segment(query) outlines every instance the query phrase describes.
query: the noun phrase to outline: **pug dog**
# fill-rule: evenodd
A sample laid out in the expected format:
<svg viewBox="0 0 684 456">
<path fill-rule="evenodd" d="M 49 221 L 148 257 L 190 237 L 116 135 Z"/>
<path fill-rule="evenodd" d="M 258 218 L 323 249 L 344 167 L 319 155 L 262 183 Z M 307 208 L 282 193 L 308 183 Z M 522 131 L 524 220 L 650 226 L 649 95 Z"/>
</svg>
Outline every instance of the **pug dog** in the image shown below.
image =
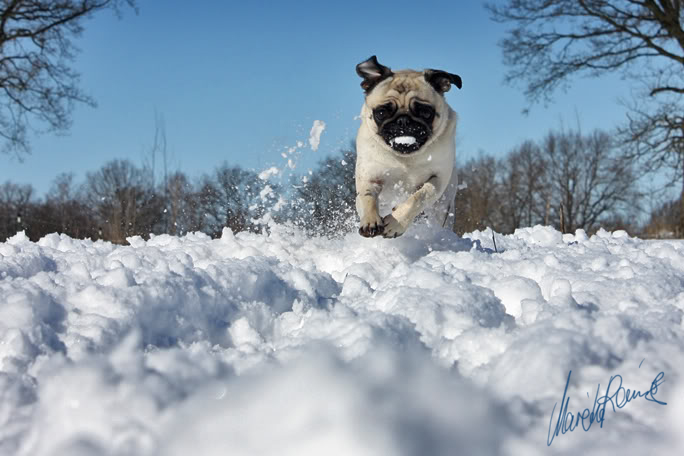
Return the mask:
<svg viewBox="0 0 684 456">
<path fill-rule="evenodd" d="M 444 95 L 453 85 L 461 89 L 462 83 L 460 76 L 439 70 L 429 69 L 422 71 L 406 70 L 394 71 L 378 62 L 375 55 L 356 66 L 356 72 L 363 79 L 361 86 L 365 93 L 365 102 L 361 111 L 361 123 L 356 140 L 357 156 L 355 172 L 356 194 L 356 206 L 360 221 L 359 234 L 365 237 L 383 236 L 387 238 L 395 238 L 403 234 L 419 214 L 425 212 L 430 223 L 443 227 L 453 223 L 453 203 L 457 184 L 454 170 L 457 115 L 446 102 Z"/>
</svg>

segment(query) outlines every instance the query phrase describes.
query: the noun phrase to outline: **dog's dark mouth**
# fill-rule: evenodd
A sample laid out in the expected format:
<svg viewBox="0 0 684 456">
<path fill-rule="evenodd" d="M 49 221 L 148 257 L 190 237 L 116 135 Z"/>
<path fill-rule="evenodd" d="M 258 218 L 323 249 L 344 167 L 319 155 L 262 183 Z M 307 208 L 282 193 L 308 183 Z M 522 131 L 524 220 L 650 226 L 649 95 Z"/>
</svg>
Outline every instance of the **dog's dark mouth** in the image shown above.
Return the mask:
<svg viewBox="0 0 684 456">
<path fill-rule="evenodd" d="M 398 117 L 394 120 L 385 124 L 381 129 L 380 134 L 388 145 L 394 150 L 403 154 L 409 154 L 418 151 L 429 139 L 431 132 L 430 128 L 424 124 L 413 119 L 407 115 L 403 115 Z"/>
</svg>

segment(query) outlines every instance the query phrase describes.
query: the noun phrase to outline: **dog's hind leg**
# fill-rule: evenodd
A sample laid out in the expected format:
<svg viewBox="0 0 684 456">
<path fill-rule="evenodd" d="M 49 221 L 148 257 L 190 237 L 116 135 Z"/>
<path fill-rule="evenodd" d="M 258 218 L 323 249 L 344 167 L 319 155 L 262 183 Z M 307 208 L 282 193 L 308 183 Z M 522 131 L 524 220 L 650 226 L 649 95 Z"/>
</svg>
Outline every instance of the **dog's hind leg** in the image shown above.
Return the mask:
<svg viewBox="0 0 684 456">
<path fill-rule="evenodd" d="M 391 214 L 386 216 L 383 220 L 384 226 L 383 236 L 391 238 L 397 237 L 403 234 L 418 214 L 419 214 L 427 207 L 433 204 L 438 199 L 438 177 L 433 175 L 414 193 L 405 201 L 394 208 Z"/>
</svg>

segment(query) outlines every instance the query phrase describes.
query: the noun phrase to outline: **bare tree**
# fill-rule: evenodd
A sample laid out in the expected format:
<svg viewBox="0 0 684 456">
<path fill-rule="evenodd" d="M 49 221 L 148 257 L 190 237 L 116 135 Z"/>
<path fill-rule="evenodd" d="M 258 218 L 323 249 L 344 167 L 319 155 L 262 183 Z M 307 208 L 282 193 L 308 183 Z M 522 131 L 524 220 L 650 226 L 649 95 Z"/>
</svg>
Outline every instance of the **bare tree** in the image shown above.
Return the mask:
<svg viewBox="0 0 684 456">
<path fill-rule="evenodd" d="M 515 25 L 501 42 L 505 63 L 510 69 L 505 78 L 510 83 L 525 82 L 525 93 L 530 101 L 548 100 L 554 91 L 568 86 L 571 78 L 583 75 L 598 76 L 620 70 L 627 79 L 635 83 L 636 93 L 634 100 L 628 103 L 629 114 L 626 122 L 619 130 L 622 138 L 632 146 L 624 151 L 632 160 L 641 159 L 647 171 L 669 169 L 672 173 L 673 182 L 680 182 L 684 193 L 684 82 L 684 3 L 679 0 L 507 0 L 494 4 L 488 2 L 487 6 L 494 20 Z"/>
<path fill-rule="evenodd" d="M 680 200 L 673 200 L 662 204 L 652 210 L 648 221 L 644 229 L 644 235 L 651 238 L 664 238 L 681 237 L 682 233 L 677 233 L 679 221 L 681 216 L 680 211 L 682 206 Z"/>
<path fill-rule="evenodd" d="M 587 135 L 574 131 L 549 132 L 541 142 L 525 141 L 515 148 L 504 159 L 496 160 L 493 156 L 481 155 L 458 168 L 459 180 L 467 186 L 458 192 L 456 200 L 456 223 L 454 229 L 458 234 L 489 227 L 500 232 L 512 232 L 518 228 L 540 224 L 562 226 L 569 232 L 581 228 L 591 232 L 601 226 L 634 231 L 637 226 L 627 221 L 636 219 L 640 206 L 639 201 L 642 196 L 635 183 L 636 175 L 633 164 L 607 133 L 597 130 Z M 561 225 L 561 206 L 564 220 Z"/>
<path fill-rule="evenodd" d="M 97 172 L 87 174 L 85 190 L 88 196 L 88 205 L 96 211 L 104 232 L 104 237 L 113 242 L 124 243 L 126 237 L 136 235 L 147 236 L 151 233 L 161 231 L 158 226 L 161 220 L 162 202 L 156 193 L 150 176 L 127 160 L 115 160 L 106 164 Z"/>
<path fill-rule="evenodd" d="M 185 176 L 179 170 L 175 175 L 176 182 L 170 182 L 169 169 L 169 162 L 165 122 L 164 115 L 155 110 L 154 117 L 154 122 L 155 126 L 153 143 L 143 158 L 143 171 L 150 176 L 153 186 L 159 187 L 159 193 L 165 207 L 162 219 L 162 232 L 167 233 L 176 234 L 178 224 L 177 215 L 176 213 L 172 222 L 171 219 L 173 211 L 178 209 L 181 200 L 170 201 L 174 196 L 178 197 L 181 190 L 179 178 L 183 180 L 183 186 L 189 185 Z M 161 180 L 158 185 L 157 168 L 157 155 L 159 155 L 162 161 Z M 175 195 L 170 195 L 170 185 L 175 186 Z"/>
<path fill-rule="evenodd" d="M 165 179 L 166 183 L 165 188 L 165 219 L 166 232 L 172 235 L 183 235 L 190 231 L 196 231 L 201 229 L 201 225 L 202 217 L 198 217 L 197 207 L 199 203 L 198 199 L 192 184 L 184 173 L 179 171 L 172 174 Z"/>
<path fill-rule="evenodd" d="M 635 182 L 636 176 L 632 162 L 626 159 L 609 135 L 603 131 L 597 130 L 585 136 L 578 132 L 551 132 L 545 138 L 541 147 L 542 153 L 548 165 L 546 170 L 553 194 L 552 207 L 556 215 L 552 220 L 557 224 L 562 210 L 566 231 L 571 232 L 579 228 L 589 231 L 610 220 L 614 220 L 619 214 L 634 216 L 639 207 L 640 194 Z"/>
<path fill-rule="evenodd" d="M 627 71 L 628 76 L 653 76 L 651 95 L 672 93 L 684 94 L 684 82 L 681 73 L 684 68 L 684 31 L 682 27 L 683 10 L 680 0 L 507 0 L 500 5 L 486 3 L 493 19 L 500 22 L 511 22 L 516 25 L 501 42 L 505 63 L 511 68 L 506 77 L 508 81 L 527 80 L 526 95 L 533 100 L 550 96 L 557 88 L 567 85 L 570 77 L 580 74 L 595 76 L 621 69 Z M 648 64 L 648 68 L 635 70 L 634 64 Z"/>
<path fill-rule="evenodd" d="M 16 184 L 8 181 L 0 186 L 0 241 L 15 234 L 25 228 L 26 219 L 34 191 L 32 185 L 24 185 Z"/>
<path fill-rule="evenodd" d="M 55 178 L 44 201 L 33 204 L 27 220 L 27 232 L 30 239 L 37 240 L 46 235 L 55 232 L 62 233 L 74 238 L 83 238 L 95 236 L 97 232 L 97 222 L 94 218 L 93 212 L 85 203 L 80 195 L 72 173 L 62 173 Z"/>
<path fill-rule="evenodd" d="M 458 191 L 455 201 L 455 220 L 454 231 L 459 234 L 491 227 L 496 230 L 500 230 L 500 204 L 499 185 L 497 181 L 497 176 L 500 171 L 495 158 L 483 154 L 471 160 L 457 169 L 459 182 L 465 187 Z"/>
<path fill-rule="evenodd" d="M 548 161 L 542 156 L 540 147 L 533 141 L 527 140 L 511 151 L 500 163 L 500 209 L 502 226 L 500 227 L 502 232 L 512 232 L 519 227 L 527 227 L 542 223 L 548 226 L 551 201 L 551 187 L 548 181 Z"/>
<path fill-rule="evenodd" d="M 47 202 L 51 204 L 55 209 L 56 213 L 53 222 L 58 227 L 61 232 L 66 232 L 68 223 L 73 215 L 70 210 L 70 203 L 76 200 L 75 196 L 74 173 L 60 173 L 53 181 L 52 187 L 48 193 Z"/>
<path fill-rule="evenodd" d="M 220 236 L 223 227 L 229 227 L 233 232 L 248 231 L 260 231 L 261 225 L 258 220 L 268 211 L 275 201 L 278 190 L 277 186 L 259 178 L 256 172 L 224 163 L 216 169 L 213 175 L 204 175 L 199 185 L 199 199 L 206 229 L 214 236 Z"/>
<path fill-rule="evenodd" d="M 19 156 L 30 151 L 27 132 L 34 121 L 48 131 L 64 131 L 70 127 L 72 109 L 75 103 L 84 103 L 94 105 L 94 101 L 78 87 L 79 75 L 70 65 L 73 61 L 77 50 L 72 40 L 83 32 L 83 20 L 106 8 L 119 9 L 124 3 L 134 7 L 134 0 L 3 0 L 0 6 L 0 136 L 3 140 L 2 151 L 15 153 Z"/>
</svg>

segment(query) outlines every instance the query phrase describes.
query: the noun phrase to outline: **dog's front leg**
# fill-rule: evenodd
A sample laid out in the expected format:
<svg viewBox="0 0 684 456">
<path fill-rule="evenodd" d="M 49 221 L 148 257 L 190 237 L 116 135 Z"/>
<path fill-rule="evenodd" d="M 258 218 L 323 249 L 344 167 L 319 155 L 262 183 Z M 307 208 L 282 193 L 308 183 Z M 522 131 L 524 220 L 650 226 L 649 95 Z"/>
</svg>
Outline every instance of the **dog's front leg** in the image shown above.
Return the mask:
<svg viewBox="0 0 684 456">
<path fill-rule="evenodd" d="M 383 233 L 383 221 L 379 214 L 378 201 L 378 197 L 382 190 L 383 182 L 379 180 L 372 180 L 368 181 L 357 182 L 357 189 L 356 200 L 357 210 L 360 216 L 360 222 L 359 235 L 366 237 L 374 237 Z"/>
<path fill-rule="evenodd" d="M 387 238 L 395 238 L 403 234 L 416 217 L 427 206 L 435 202 L 438 197 L 437 175 L 433 175 L 414 193 L 405 201 L 394 208 L 391 214 L 387 215 L 383 220 L 384 229 L 382 235 Z"/>
</svg>

